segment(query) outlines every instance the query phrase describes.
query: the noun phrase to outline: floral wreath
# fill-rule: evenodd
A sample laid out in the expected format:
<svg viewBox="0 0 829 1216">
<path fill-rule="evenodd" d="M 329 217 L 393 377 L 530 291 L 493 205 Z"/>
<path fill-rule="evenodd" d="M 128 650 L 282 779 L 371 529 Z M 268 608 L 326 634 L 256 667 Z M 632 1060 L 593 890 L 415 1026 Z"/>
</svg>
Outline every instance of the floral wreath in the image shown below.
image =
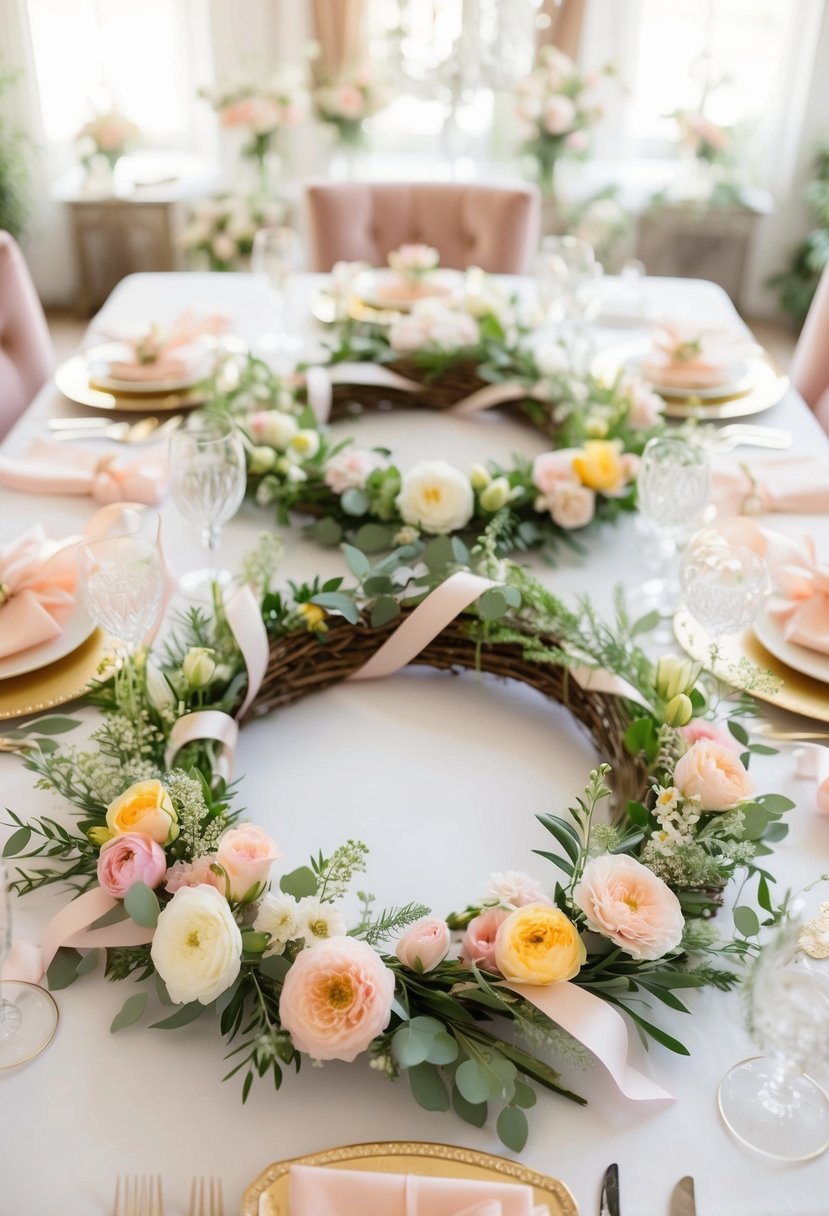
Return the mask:
<svg viewBox="0 0 829 1216">
<path fill-rule="evenodd" d="M 95 687 L 90 698 L 104 713 L 89 751 L 56 743 L 75 720 L 51 717 L 18 729 L 26 766 L 76 810 L 74 827 L 10 812 L 14 830 L 3 852 L 17 859 L 14 886 L 19 894 L 64 881 L 81 893 L 44 933 L 44 964 L 51 987 L 61 987 L 92 969 L 103 947 L 109 980 L 155 980 L 155 998 L 146 987 L 130 995 L 110 1028 L 115 1032 L 140 1020 L 151 1000 L 178 1007 L 152 1024 L 161 1030 L 181 1027 L 215 1007 L 246 1097 L 255 1076 L 270 1074 L 278 1089 L 288 1065 L 369 1055 L 372 1066 L 391 1079 L 406 1073 L 413 1096 L 425 1109 L 449 1110 L 479 1127 L 496 1104 L 498 1136 L 515 1152 L 525 1145 L 536 1084 L 581 1103 L 545 1058 L 549 1050 L 565 1061 L 597 1054 L 623 1093 L 635 1100 L 670 1096 L 627 1065 L 623 1010 L 641 1034 L 682 1055 L 687 1050 L 641 1011 L 654 1001 L 688 1013 L 678 991 L 696 987 L 731 988 L 761 926 L 777 915 L 760 859 L 787 830 L 779 819 L 794 804 L 779 795 L 757 795 L 748 767 L 752 753 L 772 750 L 752 743 L 736 715 L 751 713 L 750 702 L 707 699 L 697 684 L 700 667 L 686 659 L 662 659 L 655 668 L 638 647 L 620 601 L 613 626 L 601 622 L 586 599 L 572 612 L 521 568 L 498 559 L 497 519 L 471 554 L 447 537 L 402 546 L 374 565 L 354 546 L 343 547 L 354 579 L 273 586 L 279 543 L 267 533 L 245 564 L 242 589 L 209 617 L 193 610 L 163 655 L 143 650 Z M 609 823 L 598 812 L 611 795 L 609 764 L 601 763 L 569 813 L 539 815 L 541 855 L 553 866 L 547 886 L 518 871 L 494 876 L 465 909 L 438 919 L 416 900 L 378 911 L 365 893 L 357 923 L 346 926 L 340 901 L 366 865 L 367 846 L 354 840 L 272 878 L 280 850 L 263 828 L 238 820 L 227 778 L 238 718 L 266 712 L 345 679 L 384 675 L 412 661 L 449 670 L 476 669 L 527 683 L 568 706 L 613 765 L 614 811 Z M 733 935 L 719 938 L 712 919 L 730 879 L 755 880 L 760 915 L 741 895 Z M 749 690 L 767 678 L 748 668 L 735 674 Z"/>
</svg>

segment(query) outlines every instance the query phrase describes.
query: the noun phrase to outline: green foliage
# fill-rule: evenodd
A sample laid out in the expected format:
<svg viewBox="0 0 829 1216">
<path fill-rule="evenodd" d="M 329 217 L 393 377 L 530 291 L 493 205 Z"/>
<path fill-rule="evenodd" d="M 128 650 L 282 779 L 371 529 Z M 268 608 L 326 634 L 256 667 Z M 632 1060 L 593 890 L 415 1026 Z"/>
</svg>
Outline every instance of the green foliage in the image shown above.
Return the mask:
<svg viewBox="0 0 829 1216">
<path fill-rule="evenodd" d="M 19 80 L 19 73 L 4 71 L 0 65 L 0 230 L 6 230 L 18 240 L 25 231 L 30 205 L 29 158 L 29 143 L 22 130 L 2 113 L 3 96 L 13 89 Z"/>
<path fill-rule="evenodd" d="M 776 290 L 781 308 L 790 315 L 799 328 L 804 322 L 823 270 L 829 261 L 829 141 L 818 146 L 814 164 L 814 177 L 804 190 L 804 198 L 811 208 L 815 226 L 803 242 L 792 252 L 789 268 L 768 279 L 768 285 Z"/>
</svg>

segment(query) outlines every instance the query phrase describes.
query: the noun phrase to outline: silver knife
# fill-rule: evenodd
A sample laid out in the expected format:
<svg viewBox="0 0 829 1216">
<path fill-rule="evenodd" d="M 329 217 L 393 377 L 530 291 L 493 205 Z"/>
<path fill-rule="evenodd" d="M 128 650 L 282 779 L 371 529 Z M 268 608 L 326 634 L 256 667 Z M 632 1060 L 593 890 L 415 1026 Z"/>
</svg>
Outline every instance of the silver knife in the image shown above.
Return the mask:
<svg viewBox="0 0 829 1216">
<path fill-rule="evenodd" d="M 677 1183 L 672 1194 L 670 1203 L 669 1216 L 696 1216 L 696 1210 L 693 1177 L 686 1176 Z"/>
<path fill-rule="evenodd" d="M 619 1195 L 619 1186 L 618 1165 L 614 1163 L 609 1166 L 605 1172 L 602 1185 L 599 1216 L 620 1216 Z"/>
</svg>

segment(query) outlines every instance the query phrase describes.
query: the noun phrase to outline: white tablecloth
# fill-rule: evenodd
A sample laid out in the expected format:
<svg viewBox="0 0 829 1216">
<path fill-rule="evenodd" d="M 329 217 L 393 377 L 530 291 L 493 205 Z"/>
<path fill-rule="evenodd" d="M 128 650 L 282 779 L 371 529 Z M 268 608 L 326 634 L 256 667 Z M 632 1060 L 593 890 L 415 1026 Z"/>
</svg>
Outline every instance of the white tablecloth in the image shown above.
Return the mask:
<svg viewBox="0 0 829 1216">
<path fill-rule="evenodd" d="M 290 869 L 350 836 L 364 839 L 371 848 L 370 871 L 362 885 L 383 902 L 425 901 L 442 914 L 482 894 L 491 870 L 522 867 L 551 882 L 552 870 L 530 851 L 547 845 L 534 814 L 563 810 L 581 789 L 596 758 L 590 744 L 564 711 L 522 687 L 417 670 L 375 683 L 339 687 L 245 728 L 237 755 L 246 814 L 276 835 Z M 393 1085 L 362 1063 L 306 1067 L 276 1094 L 270 1081 L 256 1083 L 243 1107 L 237 1078 L 223 1085 L 223 1043 L 210 1017 L 175 1033 L 136 1027 L 111 1036 L 108 1026 L 132 988 L 93 975 L 57 995 L 62 1017 L 54 1044 L 30 1066 L 4 1077 L 0 1091 L 0 1211 L 18 1216 L 88 1216 L 109 1211 L 117 1172 L 162 1172 L 172 1212 L 184 1210 L 192 1174 L 222 1174 L 228 1211 L 235 1211 L 244 1188 L 269 1162 L 346 1142 L 431 1139 L 503 1152 L 491 1127 L 476 1131 L 452 1115 L 426 1114 L 411 1099 L 405 1078 Z M 681 1059 L 653 1044 L 647 1055 L 632 1034 L 631 1060 L 677 1097 L 671 1106 L 632 1104 L 618 1093 L 600 1065 L 563 1071 L 567 1080 L 590 1100 L 584 1109 L 540 1091 L 522 1161 L 567 1182 L 586 1216 L 598 1210 L 600 1177 L 609 1161 L 620 1163 L 623 1216 L 665 1213 L 673 1183 L 684 1174 L 695 1175 L 699 1216 L 821 1216 L 829 1210 L 829 1157 L 798 1168 L 776 1168 L 748 1156 L 727 1135 L 716 1116 L 717 1083 L 733 1063 L 755 1052 L 742 1026 L 738 996 L 704 991 L 688 997 L 693 1017 L 657 1010 L 656 1019 L 690 1047 L 691 1059 Z M 544 440 L 515 421 L 493 418 L 436 420 L 413 411 L 338 423 L 337 432 L 391 447 L 404 466 L 423 456 L 443 456 L 465 466 L 477 459 L 543 450 Z M 105 323 L 149 317 L 164 323 L 188 306 L 224 311 L 252 339 L 264 328 L 266 303 L 251 278 L 243 275 L 138 275 L 123 281 L 101 313 Z M 768 863 L 783 885 L 801 886 L 829 867 L 829 819 L 814 813 L 813 785 L 795 779 L 792 753 L 754 762 L 762 789 L 786 792 L 797 801 L 789 835 Z M 614 583 L 637 584 L 642 540 L 630 518 L 594 536 L 586 559 L 564 555 L 554 570 L 535 561 L 540 577 L 565 598 L 586 592 L 607 611 Z M 89 500 L 0 493 L 0 544 L 37 521 L 58 535 L 80 530 L 92 510 Z M 734 323 L 733 307 L 718 287 L 698 281 L 648 280 L 647 300 L 665 313 L 716 325 Z M 51 795 L 37 790 L 16 757 L 0 756 L 3 805 L 25 815 L 67 813 Z M 285 532 L 284 577 L 341 573 L 341 555 L 306 543 L 298 530 Z M 798 448 L 826 448 L 826 440 L 794 391 L 760 421 L 793 430 Z M 4 445 L 13 453 L 53 415 L 82 413 L 47 386 Z M 226 530 L 222 558 L 233 567 L 271 517 L 248 502 Z M 195 564 L 195 534 L 168 502 L 162 511 L 168 556 L 179 572 Z M 67 896 L 55 888 L 15 903 L 17 934 L 32 937 Z M 826 520 L 787 516 L 773 521 L 785 531 L 826 533 Z M 94 726 L 95 713 L 85 710 L 78 740 Z"/>
</svg>

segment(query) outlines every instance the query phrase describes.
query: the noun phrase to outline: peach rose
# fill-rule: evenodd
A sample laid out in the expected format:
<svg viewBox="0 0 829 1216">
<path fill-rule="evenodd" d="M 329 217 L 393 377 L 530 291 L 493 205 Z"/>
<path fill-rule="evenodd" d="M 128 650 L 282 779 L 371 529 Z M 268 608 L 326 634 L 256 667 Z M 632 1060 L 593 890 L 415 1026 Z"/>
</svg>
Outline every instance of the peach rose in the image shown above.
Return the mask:
<svg viewBox="0 0 829 1216">
<path fill-rule="evenodd" d="M 550 518 L 560 527 L 569 530 L 584 527 L 592 521 L 595 513 L 595 492 L 584 486 L 576 484 L 565 485 L 558 489 L 549 501 Z"/>
<path fill-rule="evenodd" d="M 495 945 L 497 932 L 500 926 L 510 914 L 506 908 L 491 907 L 483 912 L 469 923 L 461 945 L 461 960 L 466 966 L 474 962 L 485 971 L 498 972 L 495 956 Z"/>
<path fill-rule="evenodd" d="M 561 449 L 557 451 L 545 452 L 536 457 L 533 463 L 532 476 L 533 483 L 542 495 L 549 497 L 556 493 L 562 486 L 578 484 L 578 478 L 573 467 L 573 460 L 577 453 L 577 449 Z"/>
<path fill-rule="evenodd" d="M 701 718 L 695 718 L 681 729 L 680 733 L 688 747 L 701 740 L 705 740 L 714 742 L 734 753 L 739 755 L 743 748 L 729 731 L 714 723 Z"/>
<path fill-rule="evenodd" d="M 684 927 L 684 920 L 678 899 L 666 884 L 644 865 L 633 858 L 625 855 L 605 854 L 588 861 L 573 894 L 574 903 L 585 913 L 590 928 L 606 937 L 637 960 L 654 960 L 662 957 L 680 943 Z"/>
<path fill-rule="evenodd" d="M 216 861 L 224 870 L 228 878 L 230 899 L 237 900 L 255 898 L 267 884 L 272 862 L 283 855 L 273 840 L 262 829 L 250 824 L 243 824 L 237 827 L 228 828 L 219 839 L 216 857 Z"/>
<path fill-rule="evenodd" d="M 546 985 L 572 979 L 586 960 L 586 949 L 577 928 L 559 908 L 541 904 L 530 904 L 516 910 L 508 915 L 498 929 L 495 944 L 495 956 L 498 969 L 508 981 L 533 985 Z"/>
<path fill-rule="evenodd" d="M 171 843 L 179 834 L 176 811 L 168 792 L 160 781 L 154 779 L 133 784 L 109 804 L 106 814 L 106 822 L 112 834 L 138 833 L 148 836 L 161 845 Z"/>
<path fill-rule="evenodd" d="M 99 855 L 97 866 L 98 881 L 103 889 L 118 899 L 123 899 L 132 885 L 140 881 L 151 889 L 157 887 L 163 880 L 167 867 L 165 853 L 159 844 L 149 836 L 137 833 L 127 833 L 116 836 L 104 845 Z"/>
<path fill-rule="evenodd" d="M 553 903 L 543 888 L 541 883 L 524 872 L 510 870 L 505 872 L 493 872 L 490 877 L 489 890 L 499 903 L 519 907 L 532 903 Z"/>
<path fill-rule="evenodd" d="M 444 921 L 432 918 L 411 925 L 403 934 L 398 941 L 395 952 L 399 960 L 406 966 L 414 970 L 425 972 L 431 971 L 441 963 L 448 955 L 451 943 L 450 930 Z"/>
<path fill-rule="evenodd" d="M 289 1033 L 296 1049 L 320 1060 L 337 1059 L 352 1062 L 388 1024 L 394 992 L 394 973 L 383 964 L 378 954 L 365 942 L 343 936 L 322 941 L 312 949 L 301 951 L 286 975 L 279 1002 L 279 1014 L 282 1025 Z"/>
<path fill-rule="evenodd" d="M 715 742 L 700 740 L 692 745 L 677 763 L 674 773 L 674 783 L 685 798 L 698 798 L 703 810 L 709 812 L 730 810 L 752 795 L 755 789 L 755 783 L 737 756 L 727 748 Z"/>
<path fill-rule="evenodd" d="M 191 861 L 176 861 L 167 871 L 165 889 L 168 893 L 173 894 L 182 887 L 194 887 L 204 885 L 213 886 L 224 895 L 226 887 L 225 876 L 213 868 L 217 860 L 215 854 L 208 854 Z"/>
</svg>

